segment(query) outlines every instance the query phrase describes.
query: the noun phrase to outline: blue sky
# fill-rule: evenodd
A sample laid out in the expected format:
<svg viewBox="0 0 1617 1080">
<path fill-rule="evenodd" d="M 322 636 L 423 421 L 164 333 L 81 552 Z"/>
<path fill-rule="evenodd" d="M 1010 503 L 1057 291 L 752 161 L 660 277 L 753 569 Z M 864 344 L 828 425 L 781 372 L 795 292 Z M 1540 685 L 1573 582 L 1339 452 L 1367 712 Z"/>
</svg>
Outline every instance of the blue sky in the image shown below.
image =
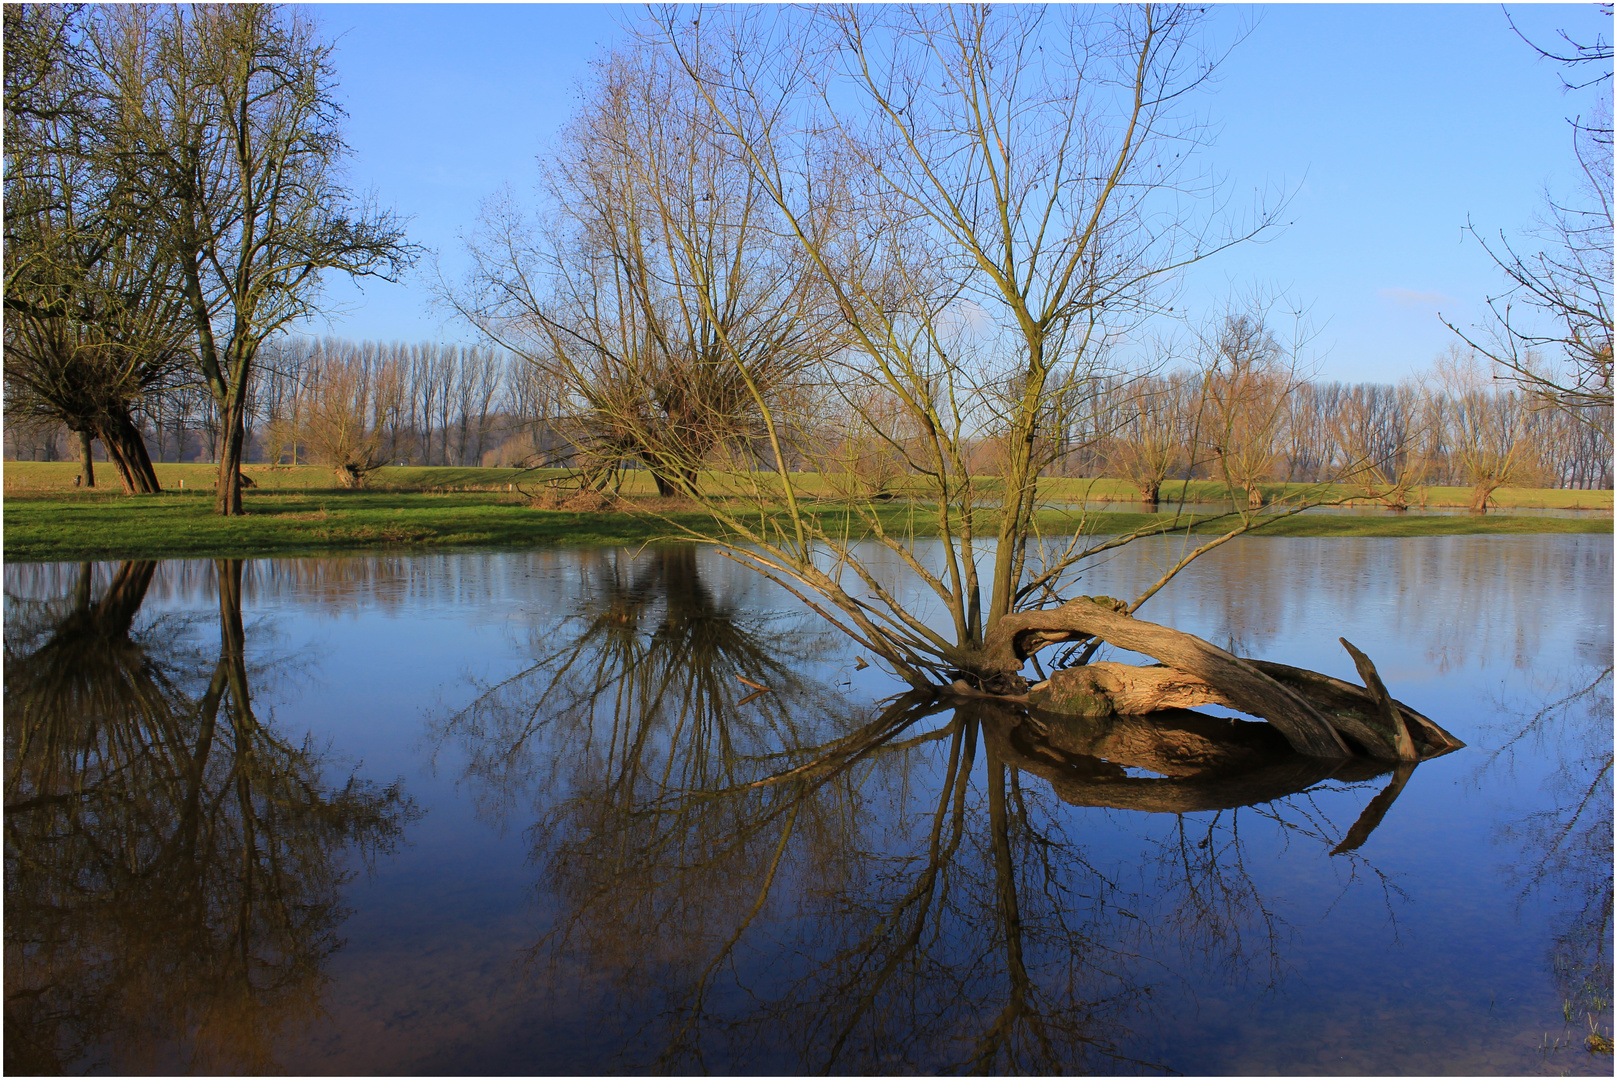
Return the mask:
<svg viewBox="0 0 1617 1080">
<path fill-rule="evenodd" d="M 1292 192 L 1283 229 L 1266 243 L 1244 247 L 1196 267 L 1184 282 L 1182 307 L 1211 313 L 1229 294 L 1279 290 L 1309 312 L 1318 369 L 1324 377 L 1392 381 L 1425 365 L 1453 339 L 1436 314 L 1464 324 L 1480 319 L 1484 298 L 1502 288 L 1501 274 L 1463 229 L 1469 219 L 1489 234 L 1527 229 L 1542 206 L 1544 190 L 1570 191 L 1575 167 L 1566 118 L 1591 108 L 1594 91 L 1562 93 L 1559 68 L 1539 58 L 1511 31 L 1499 5 L 1330 5 L 1214 6 L 1207 31 L 1212 44 L 1237 42 L 1200 106 L 1213 140 L 1205 155 L 1236 206 L 1277 191 Z M 532 202 L 538 159 L 571 113 L 590 60 L 623 36 L 640 9 L 616 5 L 331 4 L 308 8 L 337 46 L 350 147 L 349 182 L 410 218 L 411 239 L 436 251 L 451 278 L 462 267 L 461 236 L 472 229 L 480 201 L 505 185 Z M 330 282 L 327 293 L 336 313 L 308 330 L 355 338 L 473 341 L 471 332 L 431 305 L 431 257 L 400 284 Z M 1588 5 L 1511 5 L 1518 26 L 1543 42 L 1563 28 L 1582 40 L 1611 36 L 1611 20 Z"/>
</svg>

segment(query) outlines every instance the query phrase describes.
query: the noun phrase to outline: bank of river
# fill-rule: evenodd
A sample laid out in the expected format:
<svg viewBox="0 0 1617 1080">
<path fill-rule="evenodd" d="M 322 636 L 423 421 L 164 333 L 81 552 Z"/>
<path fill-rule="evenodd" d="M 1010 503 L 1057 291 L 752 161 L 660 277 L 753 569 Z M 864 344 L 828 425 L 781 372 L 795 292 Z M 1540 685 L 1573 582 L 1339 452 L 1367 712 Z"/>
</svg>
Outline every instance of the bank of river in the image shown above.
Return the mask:
<svg viewBox="0 0 1617 1080">
<path fill-rule="evenodd" d="M 119 558 L 238 557 L 469 548 L 528 548 L 561 545 L 631 544 L 681 536 L 682 529 L 709 530 L 713 522 L 703 513 L 665 506 L 658 512 L 534 510 L 523 496 L 501 491 L 420 491 L 301 492 L 281 489 L 251 493 L 245 500 L 247 515 L 225 519 L 212 513 L 211 496 L 204 492 L 150 496 L 9 497 L 4 506 L 4 554 L 7 562 Z M 1613 533 L 1611 513 L 1575 511 L 1548 517 L 1523 508 L 1506 514 L 1396 514 L 1374 509 L 1329 513 L 1320 507 L 1264 527 L 1257 536 L 1407 537 L 1485 534 Z M 1220 505 L 1196 505 L 1177 517 L 1165 503 L 1157 514 L 1079 505 L 1042 512 L 1040 525 L 1049 533 L 1069 533 L 1075 529 L 1113 534 L 1148 528 L 1183 529 L 1188 523 L 1196 533 L 1218 534 L 1235 523 Z M 893 501 L 879 508 L 889 533 L 936 535 L 926 509 Z M 817 503 L 815 511 L 836 522 L 850 520 L 855 534 L 864 527 L 844 506 Z"/>
</svg>

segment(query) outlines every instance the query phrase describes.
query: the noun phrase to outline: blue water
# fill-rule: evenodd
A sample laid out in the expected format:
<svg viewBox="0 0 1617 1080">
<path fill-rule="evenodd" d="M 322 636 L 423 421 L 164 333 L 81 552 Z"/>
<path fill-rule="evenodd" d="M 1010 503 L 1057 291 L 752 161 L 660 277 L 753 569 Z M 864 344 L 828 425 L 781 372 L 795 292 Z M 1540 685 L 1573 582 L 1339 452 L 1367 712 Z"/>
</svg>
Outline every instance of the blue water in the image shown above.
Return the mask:
<svg viewBox="0 0 1617 1080">
<path fill-rule="evenodd" d="M 791 774 L 858 729 L 884 723 L 882 701 L 903 688 L 784 593 L 709 552 L 601 550 L 247 562 L 240 571 L 241 638 L 228 629 L 232 568 L 208 562 L 163 562 L 143 578 L 118 564 L 6 566 L 6 1050 L 8 1071 L 537 1074 L 1019 1071 L 1223 1074 L 1610 1074 L 1612 1057 L 1585 1049 L 1590 1031 L 1611 1035 L 1612 540 L 1600 535 L 1396 539 L 1239 539 L 1201 560 L 1138 612 L 1236 651 L 1358 681 L 1339 636 L 1369 653 L 1392 692 L 1469 744 L 1418 767 L 1362 846 L 1331 854 L 1391 776 L 1369 770 L 1238 809 L 1177 815 L 1070 805 L 992 720 L 921 710 L 856 760 Z M 1165 542 L 1136 545 L 1085 574 L 1083 592 L 1133 596 L 1178 554 Z"/>
</svg>

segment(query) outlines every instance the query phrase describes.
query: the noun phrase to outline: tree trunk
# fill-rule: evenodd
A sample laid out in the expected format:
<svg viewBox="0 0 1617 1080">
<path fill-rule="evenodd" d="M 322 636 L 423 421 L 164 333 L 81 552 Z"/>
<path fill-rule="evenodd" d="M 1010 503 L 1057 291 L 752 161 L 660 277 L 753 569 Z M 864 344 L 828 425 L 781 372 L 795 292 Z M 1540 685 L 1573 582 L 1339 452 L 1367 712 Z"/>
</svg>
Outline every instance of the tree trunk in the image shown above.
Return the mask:
<svg viewBox="0 0 1617 1080">
<path fill-rule="evenodd" d="M 99 433 L 110 457 L 118 462 L 121 474 L 127 474 L 126 487 L 135 493 L 152 494 L 160 492 L 161 488 L 141 433 L 126 410 L 110 414 Z"/>
<path fill-rule="evenodd" d="M 216 483 L 215 512 L 221 516 L 238 516 L 243 514 L 241 495 L 241 474 L 240 469 L 244 444 L 244 398 L 238 392 L 228 404 L 221 407 L 218 464 Z"/>
<path fill-rule="evenodd" d="M 111 423 L 98 425 L 96 434 L 101 440 L 109 461 L 117 471 L 124 494 L 131 495 L 140 492 L 139 483 L 134 475 L 119 443 L 110 430 Z"/>
<path fill-rule="evenodd" d="M 87 488 L 93 488 L 95 484 L 92 449 L 92 437 L 90 431 L 86 428 L 82 428 L 77 431 L 79 439 L 82 463 L 81 467 L 82 485 Z"/>
<path fill-rule="evenodd" d="M 1009 614 L 993 622 L 981 655 L 982 669 L 1016 680 L 1029 651 L 1049 641 L 1092 635 L 1129 651 L 1139 652 L 1215 686 L 1235 708 L 1271 722 L 1299 754 L 1337 760 L 1353 755 L 1327 718 L 1300 696 L 1241 659 L 1197 637 L 1121 614 L 1119 601 L 1100 602 L 1083 596 L 1058 608 Z"/>
<path fill-rule="evenodd" d="M 1436 724 L 1388 695 L 1368 659 L 1346 644 L 1367 683 L 1364 688 L 1301 669 L 1249 659 L 1244 662 L 1288 688 L 1319 711 L 1331 726 L 1374 759 L 1391 762 L 1413 762 L 1440 755 L 1464 745 Z M 1058 670 L 1028 693 L 1027 705 L 1043 714 L 1066 718 L 1111 719 L 1168 713 L 1208 705 L 1240 708 L 1232 698 L 1207 681 L 1170 667 L 1141 667 L 1108 661 Z M 1099 754 L 1112 761 L 1112 754 Z"/>
</svg>

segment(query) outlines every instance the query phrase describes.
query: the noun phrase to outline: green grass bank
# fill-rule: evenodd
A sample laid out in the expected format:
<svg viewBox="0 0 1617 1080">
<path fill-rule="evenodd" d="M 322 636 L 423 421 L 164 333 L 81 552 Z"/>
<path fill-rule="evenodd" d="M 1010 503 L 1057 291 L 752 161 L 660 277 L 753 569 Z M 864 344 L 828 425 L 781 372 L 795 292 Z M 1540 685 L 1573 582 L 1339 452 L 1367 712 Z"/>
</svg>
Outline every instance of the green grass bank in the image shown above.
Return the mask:
<svg viewBox="0 0 1617 1080">
<path fill-rule="evenodd" d="M 222 519 L 212 514 L 211 465 L 157 465 L 162 495 L 124 497 L 109 466 L 104 479 L 114 486 L 87 490 L 73 488 L 73 463 L 5 463 L 4 556 L 7 561 L 301 555 L 451 548 L 523 548 L 554 545 L 637 544 L 672 536 L 670 523 L 641 513 L 610 511 L 590 513 L 534 509 L 521 489 L 534 490 L 543 479 L 517 470 L 457 468 L 398 468 L 379 470 L 365 491 L 334 489 L 328 471 L 311 467 L 248 469 L 257 486 L 244 493 L 245 517 Z M 1500 493 L 1500 506 L 1591 509 L 1590 516 L 1326 514 L 1299 514 L 1259 530 L 1257 536 L 1425 536 L 1467 534 L 1612 533 L 1611 492 L 1514 489 Z M 1142 514 L 1137 500 L 1102 497 L 1129 490 L 1118 481 L 1057 480 L 1050 487 L 1053 497 L 1118 504 L 1118 509 L 1046 511 L 1040 523 L 1048 532 L 1126 532 L 1149 525 L 1171 526 L 1172 513 Z M 892 532 L 931 533 L 925 513 L 897 498 L 882 507 L 883 524 Z M 663 510 L 672 521 L 703 529 L 712 523 L 699 510 Z M 1181 520 L 1177 529 L 1203 533 L 1226 532 L 1229 522 Z M 849 517 L 847 508 L 828 498 L 814 509 L 839 525 Z M 631 503 L 651 497 L 633 482 L 625 486 Z M 1429 489 L 1460 494 L 1456 504 L 1464 505 L 1464 489 Z M 1192 489 L 1192 501 L 1211 501 L 1206 493 Z"/>
</svg>

